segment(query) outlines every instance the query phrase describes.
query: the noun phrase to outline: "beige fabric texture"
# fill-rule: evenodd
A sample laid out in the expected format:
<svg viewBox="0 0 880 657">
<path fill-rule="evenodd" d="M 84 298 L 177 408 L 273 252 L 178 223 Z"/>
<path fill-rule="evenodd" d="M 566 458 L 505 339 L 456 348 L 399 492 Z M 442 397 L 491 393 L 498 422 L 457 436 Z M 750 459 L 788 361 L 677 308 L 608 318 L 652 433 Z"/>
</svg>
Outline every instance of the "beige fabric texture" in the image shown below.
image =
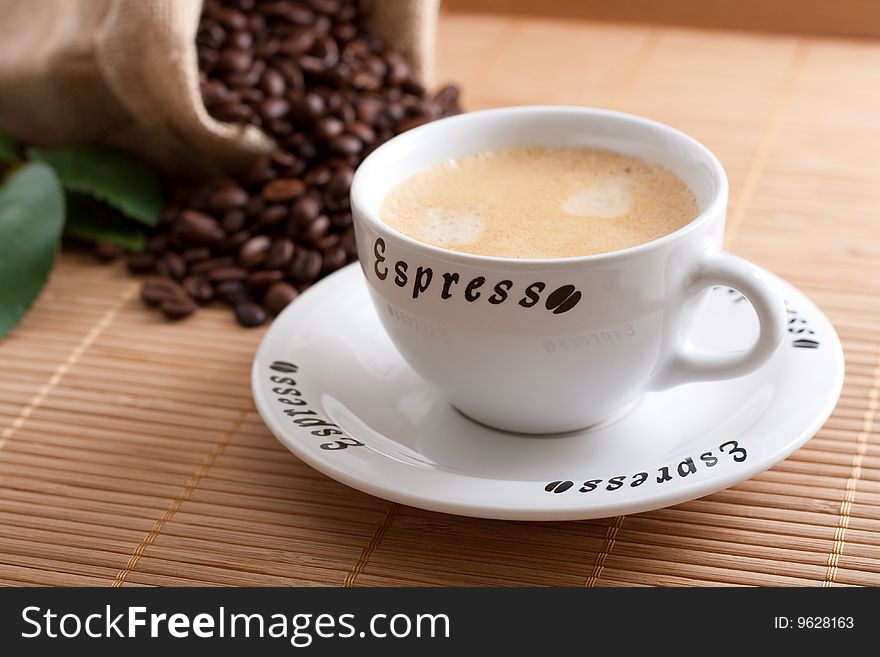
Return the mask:
<svg viewBox="0 0 880 657">
<path fill-rule="evenodd" d="M 208 173 L 240 169 L 272 148 L 272 141 L 257 128 L 216 121 L 207 114 L 199 92 L 195 37 L 203 0 L 0 0 L 0 129 L 21 141 L 47 146 L 96 141 L 117 145 L 136 153 L 171 172 Z M 425 82 L 432 83 L 436 25 L 439 0 L 375 0 L 371 20 L 374 31 L 408 59 Z"/>
</svg>

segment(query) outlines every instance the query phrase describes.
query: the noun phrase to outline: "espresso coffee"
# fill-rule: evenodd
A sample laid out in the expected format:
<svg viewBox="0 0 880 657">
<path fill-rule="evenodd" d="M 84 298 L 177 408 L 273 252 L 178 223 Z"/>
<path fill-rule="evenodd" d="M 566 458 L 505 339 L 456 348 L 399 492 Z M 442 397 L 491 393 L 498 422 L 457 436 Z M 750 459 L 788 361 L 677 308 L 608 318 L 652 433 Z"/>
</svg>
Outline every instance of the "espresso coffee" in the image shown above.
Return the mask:
<svg viewBox="0 0 880 657">
<path fill-rule="evenodd" d="M 660 165 L 618 153 L 592 148 L 521 147 L 512 149 L 481 152 L 435 165 L 405 179 L 387 195 L 380 208 L 380 217 L 388 226 L 414 239 L 452 250 L 481 255 L 515 258 L 556 258 L 588 255 L 618 250 L 648 242 L 681 228 L 697 216 L 699 209 L 693 193 L 678 176 Z"/>
</svg>

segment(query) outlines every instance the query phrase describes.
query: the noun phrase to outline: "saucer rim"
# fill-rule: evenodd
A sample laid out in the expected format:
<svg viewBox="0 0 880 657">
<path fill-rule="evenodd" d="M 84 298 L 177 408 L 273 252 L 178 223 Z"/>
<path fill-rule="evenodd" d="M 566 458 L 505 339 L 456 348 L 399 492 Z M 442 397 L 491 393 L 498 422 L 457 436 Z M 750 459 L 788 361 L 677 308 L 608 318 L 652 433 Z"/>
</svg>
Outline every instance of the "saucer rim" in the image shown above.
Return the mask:
<svg viewBox="0 0 880 657">
<path fill-rule="evenodd" d="M 281 444 L 306 464 L 325 475 L 347 486 L 387 501 L 432 511 L 476 518 L 524 521 L 564 521 L 592 519 L 626 515 L 664 508 L 709 495 L 751 478 L 784 460 L 811 439 L 825 423 L 836 407 L 841 394 L 845 375 L 845 364 L 843 348 L 836 330 L 825 314 L 809 297 L 792 284 L 762 268 L 785 288 L 790 288 L 804 298 L 827 323 L 830 333 L 828 345 L 834 352 L 835 379 L 824 406 L 807 428 L 770 453 L 744 467 L 718 474 L 710 479 L 683 483 L 677 488 L 645 495 L 634 500 L 620 501 L 566 503 L 559 499 L 556 507 L 548 507 L 545 502 L 525 504 L 518 500 L 515 505 L 494 503 L 462 502 L 410 491 L 380 481 L 366 480 L 351 473 L 342 460 L 338 466 L 332 460 L 316 458 L 309 449 L 300 449 L 298 442 L 288 436 L 285 428 L 270 411 L 259 368 L 267 361 L 270 344 L 286 324 L 290 323 L 289 317 L 301 312 L 304 301 L 322 294 L 324 289 L 337 285 L 347 276 L 353 276 L 352 269 L 361 269 L 359 263 L 352 263 L 328 276 L 306 290 L 294 304 L 290 304 L 275 320 L 263 336 L 254 356 L 251 371 L 251 387 L 256 408 L 262 420 Z M 449 475 L 479 481 L 485 480 L 471 474 L 445 473 Z"/>
</svg>

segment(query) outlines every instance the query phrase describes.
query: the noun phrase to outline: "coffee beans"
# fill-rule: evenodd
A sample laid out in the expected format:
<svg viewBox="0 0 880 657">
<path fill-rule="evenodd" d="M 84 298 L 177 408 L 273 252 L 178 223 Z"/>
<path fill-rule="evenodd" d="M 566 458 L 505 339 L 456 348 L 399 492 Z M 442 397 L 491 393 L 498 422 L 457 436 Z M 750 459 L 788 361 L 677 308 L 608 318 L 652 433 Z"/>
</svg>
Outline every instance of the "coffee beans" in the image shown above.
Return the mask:
<svg viewBox="0 0 880 657">
<path fill-rule="evenodd" d="M 155 232 L 149 237 L 147 253 L 126 256 L 131 272 L 161 274 L 145 283 L 141 294 L 146 303 L 159 307 L 166 316 L 175 320 L 193 313 L 197 306 L 217 299 L 231 306 L 240 325 L 259 326 L 267 320 L 267 311 L 275 315 L 314 282 L 357 258 L 348 193 L 357 164 L 376 146 L 405 129 L 458 111 L 458 88 L 448 85 L 429 97 L 403 57 L 387 48 L 367 31 L 363 0 L 205 0 L 196 39 L 202 97 L 208 112 L 218 120 L 256 126 L 273 138 L 278 148 L 235 177 L 216 178 L 194 186 L 181 182 L 173 189 L 172 200 Z M 558 299 L 560 309 L 571 302 L 567 297 Z"/>
<path fill-rule="evenodd" d="M 198 304 L 191 297 L 185 296 L 165 300 L 161 304 L 161 309 L 164 315 L 170 319 L 181 319 L 190 315 L 198 308 Z"/>
<path fill-rule="evenodd" d="M 262 189 L 262 196 L 266 201 L 273 202 L 281 202 L 293 200 L 301 195 L 305 190 L 305 183 L 301 180 L 294 178 L 281 178 L 269 181 Z"/>
<path fill-rule="evenodd" d="M 212 209 L 216 212 L 220 213 L 244 207 L 249 199 L 247 192 L 239 185 L 233 181 L 229 180 L 220 182 L 215 188 L 211 194 L 209 203 Z"/>
<path fill-rule="evenodd" d="M 259 305 L 250 301 L 245 301 L 235 306 L 235 315 L 237 320 L 242 326 L 249 327 L 259 326 L 267 320 L 267 312 Z"/>
<path fill-rule="evenodd" d="M 225 235 L 223 230 L 211 216 L 194 210 L 184 210 L 180 215 L 180 220 L 176 225 L 178 235 L 184 243 L 194 245 L 211 245 L 222 239 Z"/>
<path fill-rule="evenodd" d="M 251 238 L 242 245 L 239 251 L 239 262 L 247 267 L 252 267 L 258 264 L 265 259 L 268 251 L 272 244 L 272 239 L 265 235 L 259 235 Z"/>
<path fill-rule="evenodd" d="M 298 296 L 297 290 L 287 282 L 280 281 L 275 283 L 269 288 L 264 297 L 264 304 L 269 311 L 276 315 Z"/>
<path fill-rule="evenodd" d="M 186 296 L 184 289 L 174 281 L 167 278 L 155 278 L 144 283 L 141 289 L 141 297 L 143 301 L 149 305 L 158 305 L 167 300 L 184 297 Z"/>
</svg>

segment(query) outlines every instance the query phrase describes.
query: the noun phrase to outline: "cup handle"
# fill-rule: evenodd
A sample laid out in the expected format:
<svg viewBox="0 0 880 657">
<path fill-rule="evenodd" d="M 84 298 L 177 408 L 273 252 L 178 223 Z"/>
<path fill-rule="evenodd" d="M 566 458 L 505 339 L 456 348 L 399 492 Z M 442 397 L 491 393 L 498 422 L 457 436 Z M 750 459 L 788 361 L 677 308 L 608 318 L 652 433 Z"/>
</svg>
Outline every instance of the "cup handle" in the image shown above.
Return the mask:
<svg viewBox="0 0 880 657">
<path fill-rule="evenodd" d="M 726 353 L 711 353 L 696 350 L 680 336 L 675 342 L 672 353 L 658 369 L 652 378 L 650 388 L 656 390 L 668 388 L 690 382 L 726 379 L 742 376 L 757 369 L 769 360 L 781 345 L 784 336 L 786 311 L 782 294 L 767 274 L 749 261 L 726 253 L 717 253 L 704 258 L 685 282 L 686 296 L 691 298 L 706 288 L 716 286 L 730 287 L 740 292 L 752 305 L 757 315 L 760 326 L 758 338 L 750 348 L 742 352 Z"/>
</svg>

